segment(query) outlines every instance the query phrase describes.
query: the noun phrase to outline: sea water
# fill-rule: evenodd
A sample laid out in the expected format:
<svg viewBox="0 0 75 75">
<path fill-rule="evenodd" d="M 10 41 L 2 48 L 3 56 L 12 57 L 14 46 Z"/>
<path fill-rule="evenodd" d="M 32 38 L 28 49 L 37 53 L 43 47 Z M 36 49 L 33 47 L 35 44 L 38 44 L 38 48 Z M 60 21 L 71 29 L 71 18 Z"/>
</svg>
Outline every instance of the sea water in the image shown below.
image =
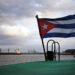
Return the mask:
<svg viewBox="0 0 75 75">
<path fill-rule="evenodd" d="M 32 62 L 41 61 L 45 61 L 44 56 L 43 54 L 25 54 L 23 55 L 0 55 L 0 65 L 3 65 L 14 64 L 28 62 Z M 74 55 L 61 55 L 60 58 L 62 60 L 75 60 L 75 59 Z M 58 60 L 58 55 L 56 59 Z"/>
</svg>

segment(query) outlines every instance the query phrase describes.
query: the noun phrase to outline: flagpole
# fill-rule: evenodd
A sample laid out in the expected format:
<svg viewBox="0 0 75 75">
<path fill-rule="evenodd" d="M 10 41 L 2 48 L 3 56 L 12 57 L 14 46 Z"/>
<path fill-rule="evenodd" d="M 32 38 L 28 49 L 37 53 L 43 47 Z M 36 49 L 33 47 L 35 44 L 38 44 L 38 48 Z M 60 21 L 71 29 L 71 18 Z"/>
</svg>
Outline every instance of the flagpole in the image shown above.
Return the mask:
<svg viewBox="0 0 75 75">
<path fill-rule="evenodd" d="M 43 38 L 41 38 L 41 33 L 39 24 L 38 19 L 38 15 L 36 15 L 37 21 L 38 23 L 38 27 L 41 40 L 43 48 L 45 60 L 46 62 L 47 58 L 46 60 L 46 55 L 45 48 Z"/>
</svg>

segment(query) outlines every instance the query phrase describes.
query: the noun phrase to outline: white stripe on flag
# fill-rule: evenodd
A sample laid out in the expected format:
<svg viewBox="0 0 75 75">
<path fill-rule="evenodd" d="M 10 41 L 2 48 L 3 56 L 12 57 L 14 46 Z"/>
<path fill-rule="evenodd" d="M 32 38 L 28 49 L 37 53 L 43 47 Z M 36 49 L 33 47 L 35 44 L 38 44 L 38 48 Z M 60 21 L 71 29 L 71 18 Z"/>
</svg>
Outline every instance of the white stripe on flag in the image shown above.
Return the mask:
<svg viewBox="0 0 75 75">
<path fill-rule="evenodd" d="M 51 30 L 46 33 L 75 33 L 75 29 L 63 29 L 59 28 L 55 28 Z"/>
<path fill-rule="evenodd" d="M 70 19 L 72 20 L 65 20 L 59 21 L 61 20 L 57 21 L 47 21 L 55 24 L 75 24 L 75 19 Z"/>
</svg>

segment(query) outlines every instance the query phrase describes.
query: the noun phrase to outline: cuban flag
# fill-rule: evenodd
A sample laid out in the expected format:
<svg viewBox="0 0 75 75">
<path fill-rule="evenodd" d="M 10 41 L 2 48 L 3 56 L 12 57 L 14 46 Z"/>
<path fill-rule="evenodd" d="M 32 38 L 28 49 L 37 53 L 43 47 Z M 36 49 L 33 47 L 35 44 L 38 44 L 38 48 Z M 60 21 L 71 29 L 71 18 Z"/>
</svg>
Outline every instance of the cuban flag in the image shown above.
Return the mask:
<svg viewBox="0 0 75 75">
<path fill-rule="evenodd" d="M 71 37 L 75 37 L 75 15 L 70 15 L 65 17 L 52 19 L 48 18 L 38 18 L 38 22 L 40 30 L 40 34 L 42 38 L 46 38 L 55 37 L 59 37 L 66 38 Z"/>
</svg>

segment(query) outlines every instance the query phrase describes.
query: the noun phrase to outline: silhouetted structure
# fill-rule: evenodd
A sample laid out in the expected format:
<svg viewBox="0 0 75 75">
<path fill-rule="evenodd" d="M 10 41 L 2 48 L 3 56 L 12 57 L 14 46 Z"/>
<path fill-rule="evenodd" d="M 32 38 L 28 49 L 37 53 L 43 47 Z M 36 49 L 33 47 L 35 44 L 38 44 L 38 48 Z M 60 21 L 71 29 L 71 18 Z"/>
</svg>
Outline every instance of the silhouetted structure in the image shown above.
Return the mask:
<svg viewBox="0 0 75 75">
<path fill-rule="evenodd" d="M 8 47 L 8 54 L 10 50 Z"/>
<path fill-rule="evenodd" d="M 67 54 L 75 54 L 75 49 L 67 49 L 69 50 L 65 50 L 64 53 Z"/>
<path fill-rule="evenodd" d="M 1 47 L 0 49 L 0 54 L 1 52 Z"/>
</svg>

